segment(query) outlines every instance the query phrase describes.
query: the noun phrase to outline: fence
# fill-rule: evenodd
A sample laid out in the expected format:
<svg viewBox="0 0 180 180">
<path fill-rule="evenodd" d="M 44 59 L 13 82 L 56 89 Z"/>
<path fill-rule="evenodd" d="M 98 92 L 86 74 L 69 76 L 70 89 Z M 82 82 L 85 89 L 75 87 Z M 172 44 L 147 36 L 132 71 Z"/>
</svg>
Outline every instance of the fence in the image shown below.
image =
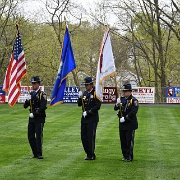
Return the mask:
<svg viewBox="0 0 180 180">
<path fill-rule="evenodd" d="M 140 87 L 134 88 L 133 93 L 134 96 L 138 99 L 140 103 L 152 104 L 153 103 L 157 104 L 162 103 L 180 103 L 180 88 L 179 86 L 175 87 L 165 87 L 161 88 L 151 87 Z M 117 93 L 115 87 L 104 87 L 104 94 L 103 92 L 104 98 L 104 103 L 115 103 L 117 98 L 122 94 L 121 90 L 120 89 Z M 69 90 L 66 89 L 64 96 L 65 96 L 64 102 L 67 103 L 71 103 L 76 102 L 78 98 L 78 94 L 79 88 L 75 87 L 65 87 Z M 47 96 L 48 102 L 50 101 L 53 89 L 53 86 L 44 86 L 44 91 L 46 92 Z M 1 95 L 0 98 L 0 102 L 1 104 L 2 97 L 5 95 Z M 85 90 L 83 86 L 80 91 L 84 91 Z M 7 101 L 7 95 L 6 97 L 6 103 Z"/>
<path fill-rule="evenodd" d="M 154 103 L 173 103 L 180 103 L 180 87 L 141 87 L 143 88 L 139 87 L 138 88 L 141 88 L 138 96 L 142 98 L 143 95 L 145 97 L 143 98 L 150 97 L 154 96 Z M 50 99 L 52 93 L 53 87 L 54 86 L 44 86 L 44 90 L 46 93 L 48 98 Z M 120 89 L 118 92 L 119 96 L 120 94 L 121 96 L 122 92 Z M 136 90 L 132 90 L 135 92 L 137 92 L 137 88 L 134 89 Z M 84 89 L 85 88 L 80 89 L 83 91 Z M 150 96 L 151 94 L 155 94 L 154 95 Z M 110 96 L 113 98 L 114 98 L 114 96 Z M 114 101 L 114 100 L 112 101 L 113 103 Z M 138 95 L 133 95 L 136 96 Z M 134 93 L 136 94 L 138 93 Z M 116 98 L 117 98 L 116 96 L 115 100 Z M 147 101 L 146 103 L 148 103 Z M 152 103 L 151 101 L 150 103 Z"/>
</svg>

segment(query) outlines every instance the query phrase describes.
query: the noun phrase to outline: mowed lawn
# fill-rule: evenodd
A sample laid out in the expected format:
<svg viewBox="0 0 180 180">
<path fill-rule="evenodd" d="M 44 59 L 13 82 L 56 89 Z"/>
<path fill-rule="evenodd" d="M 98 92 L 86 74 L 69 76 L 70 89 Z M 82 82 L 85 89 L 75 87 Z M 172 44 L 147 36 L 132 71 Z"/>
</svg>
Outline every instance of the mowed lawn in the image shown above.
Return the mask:
<svg viewBox="0 0 180 180">
<path fill-rule="evenodd" d="M 84 180 L 94 180 L 139 179 L 161 179 L 163 180 L 180 179 L 180 110 L 179 106 L 150 106 L 140 105 L 138 114 L 139 128 L 136 132 L 135 138 L 134 157 L 134 161 L 129 163 L 121 161 L 122 157 L 120 148 L 118 128 L 118 119 L 116 113 L 113 109 L 113 105 L 102 105 L 99 112 L 100 120 L 97 130 L 96 147 L 96 153 L 97 159 L 94 161 L 84 161 L 85 154 L 80 139 L 80 123 L 81 109 L 75 104 L 65 104 L 60 105 L 50 108 L 48 104 L 47 117 L 44 129 L 43 152 L 44 160 L 28 158 L 32 155 L 27 138 L 28 110 L 23 108 L 23 104 L 17 104 L 12 108 L 7 105 L 0 105 L 0 180 L 40 180 L 44 179 L 51 180 L 59 180 L 64 179 L 69 180 L 73 179 Z"/>
</svg>

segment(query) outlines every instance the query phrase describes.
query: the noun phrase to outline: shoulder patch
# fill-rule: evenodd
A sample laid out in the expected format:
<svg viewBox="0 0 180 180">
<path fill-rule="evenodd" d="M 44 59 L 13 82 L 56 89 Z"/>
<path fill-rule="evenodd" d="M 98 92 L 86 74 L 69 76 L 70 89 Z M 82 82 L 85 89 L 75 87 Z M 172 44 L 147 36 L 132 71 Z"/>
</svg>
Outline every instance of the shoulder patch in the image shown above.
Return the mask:
<svg viewBox="0 0 180 180">
<path fill-rule="evenodd" d="M 43 94 L 43 97 L 46 101 L 47 98 L 46 94 Z"/>
<path fill-rule="evenodd" d="M 134 105 L 137 106 L 138 106 L 138 100 L 136 100 L 138 99 L 134 100 Z"/>
<path fill-rule="evenodd" d="M 43 91 L 42 90 L 40 96 L 44 96 L 43 97 L 46 101 L 47 98 L 46 93 Z M 41 97 L 40 98 L 41 100 Z"/>
</svg>

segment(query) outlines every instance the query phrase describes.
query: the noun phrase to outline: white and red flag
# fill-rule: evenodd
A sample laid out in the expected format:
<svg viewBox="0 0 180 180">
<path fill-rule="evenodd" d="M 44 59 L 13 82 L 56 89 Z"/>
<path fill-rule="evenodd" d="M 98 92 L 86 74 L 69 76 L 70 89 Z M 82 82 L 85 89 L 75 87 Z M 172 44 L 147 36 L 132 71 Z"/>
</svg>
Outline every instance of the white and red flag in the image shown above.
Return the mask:
<svg viewBox="0 0 180 180">
<path fill-rule="evenodd" d="M 8 103 L 10 106 L 14 106 L 17 101 L 20 94 L 21 87 L 20 83 L 22 79 L 26 74 L 26 65 L 25 60 L 23 47 L 22 46 L 20 33 L 18 29 L 18 24 L 17 26 L 17 33 L 15 41 L 8 66 L 7 68 L 5 77 L 3 85 L 3 90 L 7 92 L 8 92 Z"/>
<path fill-rule="evenodd" d="M 106 28 L 102 42 L 99 58 L 97 70 L 96 79 L 96 95 L 102 102 L 103 98 L 103 81 L 109 77 L 114 75 L 115 77 L 116 73 L 116 70 L 114 60 L 111 43 L 109 31 L 109 28 Z"/>
</svg>

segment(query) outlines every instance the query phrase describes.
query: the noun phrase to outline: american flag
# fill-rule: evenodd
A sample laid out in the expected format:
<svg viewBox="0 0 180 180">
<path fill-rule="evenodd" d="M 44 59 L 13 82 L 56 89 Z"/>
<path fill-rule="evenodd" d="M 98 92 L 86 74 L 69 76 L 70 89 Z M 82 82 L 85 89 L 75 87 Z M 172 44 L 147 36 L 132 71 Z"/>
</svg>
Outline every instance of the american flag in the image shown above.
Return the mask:
<svg viewBox="0 0 180 180">
<path fill-rule="evenodd" d="M 17 101 L 19 96 L 20 96 L 21 88 L 20 82 L 22 79 L 26 74 L 26 65 L 25 60 L 23 47 L 22 46 L 20 32 L 17 30 L 17 33 L 15 41 L 11 55 L 8 67 L 7 66 L 6 74 L 3 85 L 3 90 L 7 92 L 8 92 L 8 103 L 10 106 L 14 106 Z M 18 29 L 18 27 L 17 25 L 17 29 Z"/>
</svg>

